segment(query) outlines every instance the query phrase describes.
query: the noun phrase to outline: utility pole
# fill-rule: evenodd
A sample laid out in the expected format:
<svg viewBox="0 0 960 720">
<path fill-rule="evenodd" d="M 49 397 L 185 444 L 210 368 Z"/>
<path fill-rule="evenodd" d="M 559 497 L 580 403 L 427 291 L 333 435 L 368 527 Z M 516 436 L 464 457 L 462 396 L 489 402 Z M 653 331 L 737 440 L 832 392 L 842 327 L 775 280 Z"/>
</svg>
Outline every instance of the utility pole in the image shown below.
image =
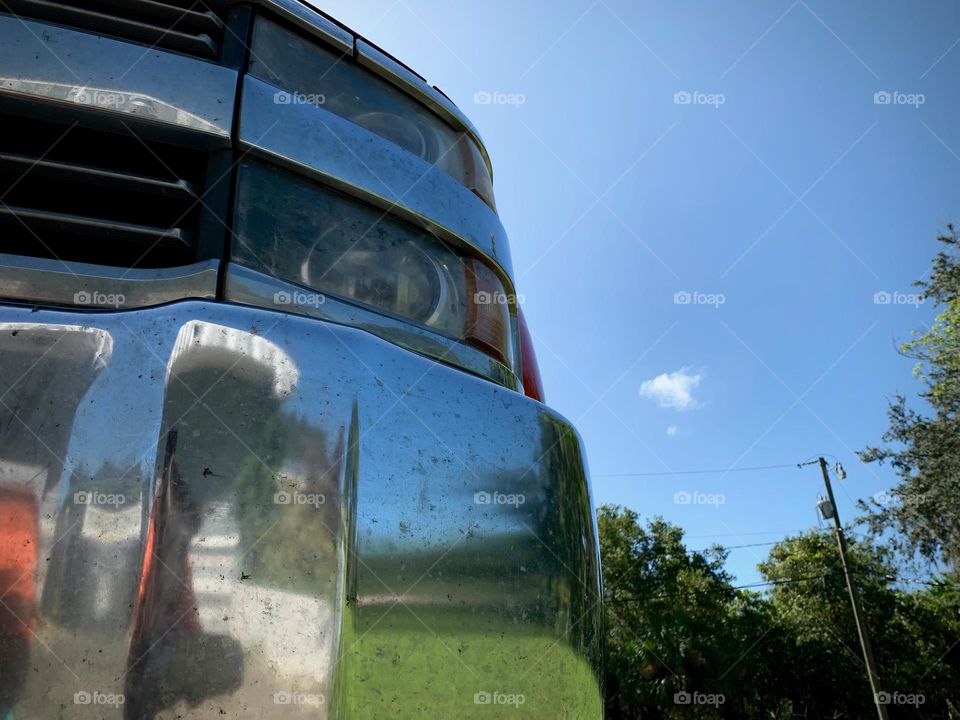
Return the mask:
<svg viewBox="0 0 960 720">
<path fill-rule="evenodd" d="M 879 676 L 878 677 L 866 627 L 864 623 L 854 579 L 848 564 L 844 534 L 833 493 L 829 476 L 827 464 L 824 458 L 820 457 L 819 462 L 825 485 L 828 499 L 832 508 L 835 527 L 835 532 L 849 596 L 865 663 L 867 668 L 870 685 L 879 720 L 888 720 L 887 707 L 880 702 Z"/>
</svg>

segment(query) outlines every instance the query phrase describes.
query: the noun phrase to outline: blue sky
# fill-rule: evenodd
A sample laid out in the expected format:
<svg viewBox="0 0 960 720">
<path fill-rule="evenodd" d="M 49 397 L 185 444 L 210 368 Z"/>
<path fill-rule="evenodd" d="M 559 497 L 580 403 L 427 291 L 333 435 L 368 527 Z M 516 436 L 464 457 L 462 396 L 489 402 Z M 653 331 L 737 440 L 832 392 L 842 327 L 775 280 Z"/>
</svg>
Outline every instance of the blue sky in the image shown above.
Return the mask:
<svg viewBox="0 0 960 720">
<path fill-rule="evenodd" d="M 511 239 L 517 281 L 538 352 L 549 403 L 577 424 L 587 446 L 596 503 L 621 503 L 647 516 L 661 515 L 686 529 L 689 546 L 760 544 L 817 525 L 814 503 L 822 485 L 817 467 L 723 474 L 623 478 L 610 475 L 797 463 L 822 453 L 839 457 L 850 476 L 834 488 L 843 520 L 854 518 L 853 499 L 883 491 L 896 482 L 890 469 L 861 465 L 853 452 L 881 438 L 887 400 L 895 391 L 916 392 L 909 362 L 894 347 L 934 316 L 931 306 L 910 304 L 911 283 L 929 268 L 938 229 L 960 213 L 960 5 L 944 2 L 769 0 L 745 2 L 585 0 L 448 3 L 420 0 L 329 0 L 321 7 L 410 64 L 457 102 L 478 126 L 492 156 L 498 208 Z M 768 547 L 732 550 L 728 566 L 744 584 L 758 579 L 755 564 Z M 675 503 L 677 492 L 697 493 L 698 503 Z"/>
</svg>

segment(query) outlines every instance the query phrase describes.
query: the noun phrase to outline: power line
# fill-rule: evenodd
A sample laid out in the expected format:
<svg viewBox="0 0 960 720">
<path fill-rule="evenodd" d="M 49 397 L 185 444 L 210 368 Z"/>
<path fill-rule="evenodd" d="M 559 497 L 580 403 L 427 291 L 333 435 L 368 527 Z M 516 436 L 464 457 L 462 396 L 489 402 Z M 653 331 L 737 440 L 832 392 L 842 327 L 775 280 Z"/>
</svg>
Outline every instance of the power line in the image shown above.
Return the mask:
<svg viewBox="0 0 960 720">
<path fill-rule="evenodd" d="M 798 468 L 798 463 L 761 466 L 741 467 L 717 469 L 704 469 L 692 470 L 633 473 L 602 474 L 592 475 L 595 478 L 638 477 L 671 476 L 680 475 L 707 474 L 722 474 L 736 472 L 756 471 L 776 469 L 793 468 Z"/>
<path fill-rule="evenodd" d="M 793 583 L 816 579 L 822 579 L 837 575 L 844 575 L 842 571 L 835 572 L 775 580 L 758 582 L 737 586 L 731 586 L 725 589 L 738 590 L 764 586 L 793 584 Z M 699 588 L 692 588 L 684 592 L 670 594 L 646 596 L 647 597 L 629 597 L 613 599 L 614 602 L 646 602 L 650 600 L 661 599 L 667 599 L 675 597 L 680 597 L 699 590 Z"/>
<path fill-rule="evenodd" d="M 760 531 L 740 532 L 718 533 L 714 533 L 699 535 L 685 535 L 683 539 L 693 539 L 719 537 L 727 537 L 736 536 L 734 537 L 757 535 L 768 535 L 773 534 L 786 536 L 799 531 L 795 530 L 779 530 L 777 531 Z"/>
<path fill-rule="evenodd" d="M 782 540 L 758 543 L 745 544 L 730 546 L 726 546 L 719 543 L 700 550 L 696 550 L 695 552 L 702 552 L 718 547 L 722 550 L 728 550 L 766 546 L 770 546 L 780 544 Z"/>
<path fill-rule="evenodd" d="M 845 574 L 842 570 L 832 572 L 767 581 L 762 581 L 735 586 L 731 586 L 725 589 L 738 590 L 760 587 L 786 585 L 813 580 L 822 579 Z M 632 597 L 610 598 L 614 602 L 646 602 L 651 600 L 666 599 L 685 596 L 700 590 L 702 588 L 691 588 L 682 592 L 669 594 L 653 595 L 642 597 Z M 891 582 L 910 582 L 918 584 L 936 585 L 936 583 L 928 579 L 899 577 L 884 574 L 885 579 Z M 871 573 L 860 571 L 855 571 L 851 574 L 866 576 L 879 573 Z"/>
<path fill-rule="evenodd" d="M 734 587 L 734 589 L 746 589 L 750 588 L 774 585 L 783 585 L 792 584 L 796 582 L 803 582 L 808 580 L 823 579 L 837 575 L 843 575 L 842 570 L 837 572 L 827 573 L 818 575 L 804 576 L 797 578 L 788 578 L 777 580 L 757 582 Z"/>
<path fill-rule="evenodd" d="M 719 543 L 715 543 L 705 548 L 697 549 L 691 549 L 690 552 L 704 552 L 718 547 L 723 551 L 735 549 L 769 546 L 780 544 L 786 541 L 786 537 L 774 541 L 736 545 L 730 546 Z M 724 535 L 733 536 L 757 534 L 774 534 L 772 533 L 732 533 Z M 713 536 L 690 536 L 693 537 L 715 537 Z M 848 528 L 847 533 L 853 534 Z M 790 533 L 784 533 L 786 536 Z"/>
<path fill-rule="evenodd" d="M 720 537 L 736 537 L 762 535 L 781 535 L 784 539 L 789 536 L 806 533 L 808 530 L 798 529 L 791 530 L 763 531 L 727 532 L 729 533 L 712 533 L 697 535 L 684 535 L 684 540 Z M 844 531 L 849 535 L 857 535 L 859 531 L 861 536 L 865 534 L 852 527 L 847 526 Z M 819 529 L 824 531 L 824 528 Z"/>
</svg>

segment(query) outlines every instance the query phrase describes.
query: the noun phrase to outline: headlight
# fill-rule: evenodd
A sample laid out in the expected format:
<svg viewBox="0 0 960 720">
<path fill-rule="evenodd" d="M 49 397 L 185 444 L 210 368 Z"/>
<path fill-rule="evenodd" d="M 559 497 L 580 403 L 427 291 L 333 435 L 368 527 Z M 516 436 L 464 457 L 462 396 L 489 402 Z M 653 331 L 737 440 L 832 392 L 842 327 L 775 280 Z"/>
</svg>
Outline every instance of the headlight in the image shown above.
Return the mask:
<svg viewBox="0 0 960 720">
<path fill-rule="evenodd" d="M 421 325 L 453 339 L 469 343 L 509 366 L 512 343 L 509 298 L 499 277 L 482 261 L 451 247 L 417 226 L 383 213 L 379 209 L 275 167 L 252 161 L 242 161 L 238 173 L 236 236 L 231 258 L 240 264 Z"/>
<path fill-rule="evenodd" d="M 427 158 L 438 154 L 437 148 L 439 142 L 428 129 L 406 118 L 385 112 L 371 112 L 359 115 L 353 118 L 354 122 L 368 130 L 389 140 L 421 158 Z"/>
<path fill-rule="evenodd" d="M 422 243 L 409 239 L 363 239 L 353 243 L 348 236 L 337 234 L 338 223 L 334 222 L 329 233 L 318 238 L 301 265 L 298 281 L 307 286 L 330 292 L 363 304 L 376 307 L 449 333 L 456 333 L 457 327 L 444 327 L 464 303 L 464 286 L 457 280 L 458 258 L 446 257 L 445 249 L 423 247 Z"/>
<path fill-rule="evenodd" d="M 292 94 L 291 101 L 310 103 L 341 116 L 390 141 L 439 168 L 471 189 L 494 209 L 495 205 L 490 172 L 477 144 L 464 132 L 453 129 L 437 115 L 401 90 L 391 85 L 355 62 L 262 16 L 255 24 L 250 64 L 252 75 Z"/>
</svg>

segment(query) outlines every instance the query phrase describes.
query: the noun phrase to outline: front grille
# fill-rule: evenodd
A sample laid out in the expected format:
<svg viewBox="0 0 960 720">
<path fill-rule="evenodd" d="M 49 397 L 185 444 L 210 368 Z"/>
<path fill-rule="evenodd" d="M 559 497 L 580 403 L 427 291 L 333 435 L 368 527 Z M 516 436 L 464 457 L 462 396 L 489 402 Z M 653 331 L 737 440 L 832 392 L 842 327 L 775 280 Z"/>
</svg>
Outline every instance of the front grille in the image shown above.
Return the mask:
<svg viewBox="0 0 960 720">
<path fill-rule="evenodd" d="M 210 58 L 218 58 L 225 29 L 225 10 L 219 3 L 206 0 L 3 0 L 0 9 L 7 9 L 17 15 L 55 22 L 98 33 L 141 42 L 151 45 Z"/>
<path fill-rule="evenodd" d="M 4 131 L 0 136 L 0 252 L 125 267 L 169 267 L 194 262 L 197 258 L 200 202 L 208 157 L 203 153 L 118 134 L 31 119 L 0 116 Z"/>
</svg>

